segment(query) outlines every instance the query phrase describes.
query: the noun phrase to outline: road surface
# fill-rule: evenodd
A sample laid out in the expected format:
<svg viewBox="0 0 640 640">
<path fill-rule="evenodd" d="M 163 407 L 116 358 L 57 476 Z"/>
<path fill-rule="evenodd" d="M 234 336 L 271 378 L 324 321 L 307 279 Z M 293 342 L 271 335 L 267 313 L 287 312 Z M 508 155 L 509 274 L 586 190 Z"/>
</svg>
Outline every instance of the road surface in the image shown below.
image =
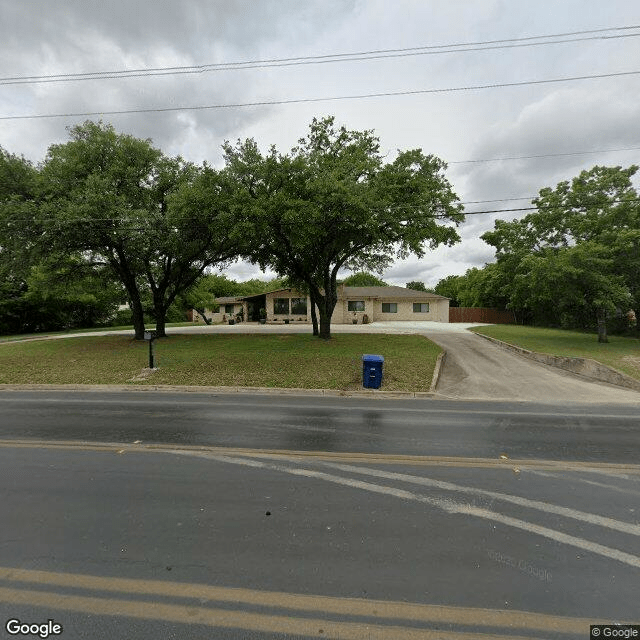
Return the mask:
<svg viewBox="0 0 640 640">
<path fill-rule="evenodd" d="M 51 619 L 64 627 L 62 638 L 115 638 L 586 638 L 590 623 L 638 621 L 637 592 L 640 581 L 640 464 L 640 430 L 634 405 L 536 405 L 529 403 L 478 402 L 155 393 L 1 392 L 0 397 L 0 486 L 3 515 L 0 542 L 0 606 L 6 617 L 34 623 Z"/>
</svg>

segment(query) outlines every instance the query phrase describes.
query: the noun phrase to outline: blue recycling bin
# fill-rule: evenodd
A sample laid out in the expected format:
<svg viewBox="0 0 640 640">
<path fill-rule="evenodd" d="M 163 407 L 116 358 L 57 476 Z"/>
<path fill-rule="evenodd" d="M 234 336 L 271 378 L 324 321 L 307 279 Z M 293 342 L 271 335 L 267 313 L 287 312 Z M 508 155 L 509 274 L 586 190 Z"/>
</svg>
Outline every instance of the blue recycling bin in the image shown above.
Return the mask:
<svg viewBox="0 0 640 640">
<path fill-rule="evenodd" d="M 384 357 L 380 355 L 366 354 L 362 356 L 363 366 L 363 387 L 376 389 L 380 388 L 382 382 Z"/>
</svg>

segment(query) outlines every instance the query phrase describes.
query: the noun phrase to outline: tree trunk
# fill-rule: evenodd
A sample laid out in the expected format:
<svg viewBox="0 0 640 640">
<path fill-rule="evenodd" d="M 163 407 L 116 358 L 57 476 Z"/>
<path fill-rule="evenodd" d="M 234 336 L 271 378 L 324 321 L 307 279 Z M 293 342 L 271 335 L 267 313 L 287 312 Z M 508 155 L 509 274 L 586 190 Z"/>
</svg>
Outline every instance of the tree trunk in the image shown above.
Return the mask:
<svg viewBox="0 0 640 640">
<path fill-rule="evenodd" d="M 319 305 L 320 319 L 319 337 L 322 339 L 327 340 L 331 339 L 330 326 L 331 315 L 327 315 L 326 305 L 323 303 L 327 300 L 325 295 L 325 300 L 321 301 L 321 304 Z"/>
<path fill-rule="evenodd" d="M 210 325 L 212 321 L 205 315 L 205 310 L 204 308 L 200 309 L 194 308 L 195 311 L 202 317 L 204 322 L 208 325 Z"/>
<path fill-rule="evenodd" d="M 143 340 L 145 328 L 144 323 L 144 314 L 141 301 L 139 295 L 132 296 L 130 291 L 130 304 L 132 313 L 132 317 L 135 335 L 135 340 Z"/>
<path fill-rule="evenodd" d="M 160 338 L 162 337 L 166 337 L 166 330 L 165 332 L 166 324 L 166 310 L 163 309 L 161 310 L 156 309 L 156 337 Z"/>
<path fill-rule="evenodd" d="M 601 308 L 597 310 L 598 339 L 598 343 L 608 343 L 607 333 L 606 326 L 606 311 Z"/>
<path fill-rule="evenodd" d="M 331 339 L 330 324 L 332 316 L 337 300 L 335 292 L 335 283 L 332 283 L 330 279 L 326 279 L 326 283 L 324 295 L 319 297 L 320 327 L 319 334 L 319 338 L 327 340 Z"/>
<path fill-rule="evenodd" d="M 317 312 L 316 303 L 315 297 L 310 290 L 311 315 L 313 330 L 313 335 L 318 336 L 319 334 Z"/>
</svg>

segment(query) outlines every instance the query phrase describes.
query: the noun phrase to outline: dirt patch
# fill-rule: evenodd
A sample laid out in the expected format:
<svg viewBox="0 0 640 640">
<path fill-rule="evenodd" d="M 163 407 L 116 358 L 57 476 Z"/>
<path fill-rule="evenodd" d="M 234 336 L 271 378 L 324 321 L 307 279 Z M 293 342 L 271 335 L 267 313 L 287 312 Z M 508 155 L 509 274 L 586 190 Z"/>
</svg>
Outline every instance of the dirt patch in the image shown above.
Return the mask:
<svg viewBox="0 0 640 640">
<path fill-rule="evenodd" d="M 141 373 L 134 377 L 128 380 L 128 382 L 135 382 L 145 380 L 149 378 L 157 369 L 157 368 L 152 369 L 148 368 L 143 368 Z"/>
<path fill-rule="evenodd" d="M 622 359 L 626 364 L 630 365 L 637 370 L 640 371 L 640 357 L 636 356 L 623 356 Z"/>
</svg>

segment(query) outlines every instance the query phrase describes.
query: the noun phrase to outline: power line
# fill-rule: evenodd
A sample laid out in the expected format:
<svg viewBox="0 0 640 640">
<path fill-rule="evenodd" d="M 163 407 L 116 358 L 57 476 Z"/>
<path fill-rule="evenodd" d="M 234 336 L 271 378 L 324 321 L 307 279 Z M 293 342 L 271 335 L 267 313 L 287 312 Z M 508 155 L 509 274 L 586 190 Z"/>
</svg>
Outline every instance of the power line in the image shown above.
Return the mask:
<svg viewBox="0 0 640 640">
<path fill-rule="evenodd" d="M 484 159 L 474 159 L 454 161 L 448 161 L 447 164 L 477 163 L 496 162 L 510 160 L 532 159 L 541 158 L 558 157 L 582 155 L 602 153 L 640 150 L 640 147 L 624 147 L 626 148 L 607 149 L 584 151 L 547 154 L 541 154 L 521 156 L 513 156 Z"/>
<path fill-rule="evenodd" d="M 412 95 L 419 95 L 468 91 L 512 87 L 538 85 L 617 77 L 626 77 L 640 74 L 640 70 L 631 71 L 577 76 L 537 80 L 456 87 L 361 94 L 328 97 L 270 100 L 254 102 L 180 107 L 163 107 L 157 108 L 83 112 L 51 114 L 40 114 L 16 116 L 0 116 L 0 120 L 46 119 L 50 118 L 137 114 L 142 113 L 158 113 L 222 109 L 324 102 L 346 100 Z"/>
<path fill-rule="evenodd" d="M 0 85 L 8 85 L 67 82 L 93 80 L 130 78 L 192 74 L 199 74 L 210 72 L 293 66 L 373 60 L 404 57 L 480 51 L 571 43 L 585 41 L 619 39 L 640 36 L 640 32 L 609 35 L 594 35 L 570 38 L 564 37 L 569 35 L 601 33 L 610 31 L 638 29 L 640 26 L 629 26 L 569 33 L 490 41 L 381 50 L 290 58 L 277 58 L 273 59 L 170 67 L 154 67 L 125 70 L 102 71 L 78 73 L 52 74 L 37 76 L 18 76 L 0 77 Z M 540 42 L 531 42 L 543 38 L 548 40 Z M 548 38 L 562 38 L 553 40 Z"/>
<path fill-rule="evenodd" d="M 88 218 L 59 220 L 52 216 L 34 218 L 30 217 L 13 218 L 13 222 L 30 222 L 39 223 L 54 222 L 70 224 L 103 223 L 119 223 L 121 218 Z M 514 212 L 537 210 L 540 211 L 556 209 L 558 207 L 541 205 L 543 206 L 533 206 L 502 209 L 490 209 L 467 212 L 462 212 L 463 216 L 480 214 Z M 148 231 L 149 225 L 142 227 L 113 227 L 105 224 L 93 225 L 97 230 L 108 230 L 119 231 L 123 230 L 140 231 Z M 639 203 L 640 197 L 607 200 L 606 204 Z M 511 198 L 477 201 L 458 202 L 457 204 L 469 204 L 487 202 L 495 202 L 513 200 L 528 199 L 528 196 L 520 198 Z M 389 209 L 396 210 L 418 209 L 418 205 L 403 205 Z M 200 223 L 191 227 L 192 229 L 201 228 L 206 228 L 206 224 Z M 584 207 L 589 204 L 571 204 L 572 209 Z M 191 215 L 180 218 L 179 222 L 185 222 L 191 220 Z M 447 218 L 449 216 L 435 215 L 436 218 Z M 374 213 L 380 209 L 370 209 Z"/>
</svg>

